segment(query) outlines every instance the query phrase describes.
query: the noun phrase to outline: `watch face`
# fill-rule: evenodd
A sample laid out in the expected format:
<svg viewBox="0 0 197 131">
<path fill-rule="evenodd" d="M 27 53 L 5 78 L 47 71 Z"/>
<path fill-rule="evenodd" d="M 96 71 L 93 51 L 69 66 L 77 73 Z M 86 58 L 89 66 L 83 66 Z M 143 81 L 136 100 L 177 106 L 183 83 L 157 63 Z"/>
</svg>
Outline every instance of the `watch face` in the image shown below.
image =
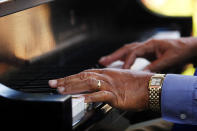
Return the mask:
<svg viewBox="0 0 197 131">
<path fill-rule="evenodd" d="M 152 78 L 151 82 L 151 86 L 161 86 L 162 78 Z"/>
</svg>

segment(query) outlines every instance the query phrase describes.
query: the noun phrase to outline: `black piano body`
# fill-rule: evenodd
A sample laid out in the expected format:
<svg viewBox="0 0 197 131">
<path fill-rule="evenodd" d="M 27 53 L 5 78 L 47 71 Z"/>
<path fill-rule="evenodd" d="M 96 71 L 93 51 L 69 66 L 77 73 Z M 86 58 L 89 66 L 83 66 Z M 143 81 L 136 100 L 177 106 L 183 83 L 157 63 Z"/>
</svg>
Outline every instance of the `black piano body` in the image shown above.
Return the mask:
<svg viewBox="0 0 197 131">
<path fill-rule="evenodd" d="M 54 89 L 50 89 L 48 85 L 48 80 L 67 76 L 91 68 L 100 68 L 97 61 L 100 57 L 108 54 L 127 43 L 135 41 L 142 41 L 148 39 L 159 30 L 176 30 L 180 32 L 182 36 L 190 36 L 192 28 L 192 17 L 183 18 L 167 17 L 159 15 L 153 14 L 146 9 L 139 0 L 97 0 L 93 1 L 89 0 L 41 0 L 24 0 L 6 1 L 0 4 L 0 84 L 0 118 L 2 127 L 8 130 L 54 130 L 58 131 L 69 130 L 96 130 L 102 127 L 100 124 L 104 121 L 104 126 L 110 126 L 114 125 L 118 126 L 116 117 L 110 116 L 104 120 L 105 114 L 97 108 L 94 114 L 90 118 L 74 127 L 72 125 L 72 116 L 71 97 L 68 95 L 60 95 Z M 116 111 L 109 113 L 110 115 L 125 114 L 125 111 Z M 125 128 L 123 125 L 116 128 Z M 99 126 L 95 123 L 99 123 Z"/>
</svg>

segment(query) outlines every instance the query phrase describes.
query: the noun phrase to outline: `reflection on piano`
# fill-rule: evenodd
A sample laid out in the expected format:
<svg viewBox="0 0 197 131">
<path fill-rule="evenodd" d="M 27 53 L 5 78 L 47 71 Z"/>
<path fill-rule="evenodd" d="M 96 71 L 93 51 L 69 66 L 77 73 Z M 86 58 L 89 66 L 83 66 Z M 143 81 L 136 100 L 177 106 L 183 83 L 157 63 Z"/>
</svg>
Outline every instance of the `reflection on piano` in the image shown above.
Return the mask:
<svg viewBox="0 0 197 131">
<path fill-rule="evenodd" d="M 81 105 L 81 111 L 74 109 L 75 106 L 72 106 L 72 99 L 70 95 L 60 95 L 53 89 L 49 88 L 48 84 L 48 80 L 67 76 L 91 68 L 101 68 L 97 62 L 100 57 L 105 55 L 120 47 L 124 44 L 129 42 L 146 40 L 159 31 L 167 30 L 176 31 L 180 32 L 181 36 L 189 36 L 191 31 L 191 18 L 172 18 L 152 14 L 146 10 L 140 2 L 136 0 L 97 0 L 93 1 L 89 0 L 58 0 L 51 2 L 53 0 L 10 0 L 12 1 L 0 3 L 0 84 L 0 113 L 1 127 L 5 126 L 7 130 L 46 130 L 50 131 L 54 130 L 58 131 L 69 130 L 99 130 L 103 129 L 122 130 L 126 129 L 128 125 L 134 123 L 152 118 L 147 115 L 117 110 L 104 103 L 92 103 L 87 106 Z M 81 115 L 79 118 L 72 114 Z M 77 104 L 82 102 L 80 100 Z"/>
</svg>

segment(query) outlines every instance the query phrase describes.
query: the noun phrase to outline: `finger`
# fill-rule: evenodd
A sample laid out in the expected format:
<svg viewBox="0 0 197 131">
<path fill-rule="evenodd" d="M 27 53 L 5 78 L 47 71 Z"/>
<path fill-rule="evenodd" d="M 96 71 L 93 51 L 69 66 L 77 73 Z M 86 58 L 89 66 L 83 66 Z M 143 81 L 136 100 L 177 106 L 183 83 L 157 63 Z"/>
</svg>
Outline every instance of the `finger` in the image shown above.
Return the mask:
<svg viewBox="0 0 197 131">
<path fill-rule="evenodd" d="M 53 79 L 55 80 L 50 80 L 48 81 L 48 85 L 52 88 L 56 88 L 57 86 L 57 80 Z M 61 79 L 63 79 L 62 77 Z"/>
<path fill-rule="evenodd" d="M 132 43 L 134 44 L 129 44 L 128 46 L 128 44 L 123 47 L 119 49 L 113 53 L 107 56 L 102 57 L 99 61 L 99 63 L 106 66 L 117 60 L 121 60 L 125 55 L 126 54 L 127 54 L 129 48 L 132 48 L 136 46 L 136 44 Z"/>
<path fill-rule="evenodd" d="M 48 80 L 50 81 L 48 82 L 50 87 L 53 88 L 57 88 L 59 86 L 63 86 L 65 83 L 65 81 L 73 80 L 77 78 L 78 74 L 74 74 L 76 75 L 72 75 L 62 78 L 52 80 Z"/>
<path fill-rule="evenodd" d="M 154 52 L 153 45 L 153 44 L 148 41 L 148 42 L 145 43 L 140 45 L 135 48 L 134 47 L 131 51 L 130 49 L 130 52 L 126 57 L 123 67 L 123 69 L 129 69 L 133 63 L 134 63 L 136 58 L 139 57 L 146 57 L 146 55 L 151 53 Z"/>
<path fill-rule="evenodd" d="M 144 57 L 145 53 L 146 55 L 146 50 L 144 46 L 145 45 L 141 46 L 135 49 L 132 49 L 134 50 L 130 52 L 127 56 L 124 63 L 123 68 L 124 69 L 129 69 L 131 66 L 135 61 L 137 57 Z"/>
<path fill-rule="evenodd" d="M 129 53 L 129 54 L 126 58 L 124 64 L 122 68 L 125 69 L 129 69 L 134 62 L 136 58 L 136 54 L 133 52 Z"/>
<path fill-rule="evenodd" d="M 53 88 L 57 88 L 57 87 L 66 85 L 67 84 L 75 82 L 79 80 L 87 79 L 87 78 L 91 77 L 95 78 L 99 80 L 102 79 L 100 80 L 104 80 L 104 77 L 101 75 L 97 73 L 91 72 L 83 72 L 73 75 L 58 79 L 54 80 L 49 80 L 49 86 Z"/>
<path fill-rule="evenodd" d="M 113 103 L 113 102 L 116 98 L 114 94 L 108 91 L 101 91 L 97 92 L 89 94 L 84 95 L 85 99 L 86 104 L 87 103 L 94 102 L 104 102 Z"/>
<path fill-rule="evenodd" d="M 101 86 L 98 86 L 98 82 L 100 82 L 96 79 L 92 78 L 89 78 L 85 80 L 80 80 L 73 83 L 71 83 L 67 85 L 60 87 L 58 87 L 58 92 L 62 94 L 73 94 L 85 92 L 91 92 L 101 90 L 108 90 L 109 86 L 108 88 L 109 85 L 105 82 L 106 81 L 100 80 Z"/>
</svg>

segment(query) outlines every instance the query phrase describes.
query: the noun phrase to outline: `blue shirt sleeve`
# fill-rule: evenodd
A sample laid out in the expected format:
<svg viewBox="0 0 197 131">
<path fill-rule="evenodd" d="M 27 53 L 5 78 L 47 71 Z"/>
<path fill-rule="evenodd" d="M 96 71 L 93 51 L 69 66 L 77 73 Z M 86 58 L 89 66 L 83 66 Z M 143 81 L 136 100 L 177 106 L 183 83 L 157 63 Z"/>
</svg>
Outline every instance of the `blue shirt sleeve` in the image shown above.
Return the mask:
<svg viewBox="0 0 197 131">
<path fill-rule="evenodd" d="M 188 124 L 197 125 L 197 76 L 186 76 L 180 75 L 168 74 L 165 79 L 163 83 L 161 97 L 161 110 L 163 119 L 176 123 L 183 124 Z"/>
</svg>

